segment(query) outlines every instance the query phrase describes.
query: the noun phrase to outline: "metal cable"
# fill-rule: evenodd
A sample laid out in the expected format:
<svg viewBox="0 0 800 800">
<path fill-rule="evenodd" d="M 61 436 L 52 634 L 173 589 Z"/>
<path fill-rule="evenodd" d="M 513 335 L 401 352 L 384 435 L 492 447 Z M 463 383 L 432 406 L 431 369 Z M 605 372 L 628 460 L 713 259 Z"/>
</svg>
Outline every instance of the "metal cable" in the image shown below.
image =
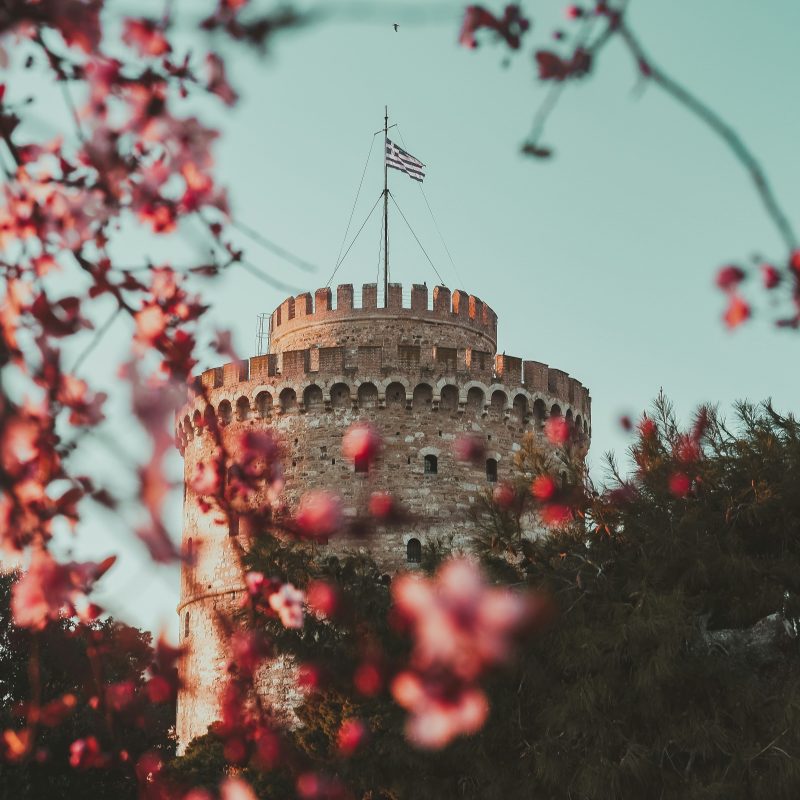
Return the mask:
<svg viewBox="0 0 800 800">
<path fill-rule="evenodd" d="M 382 191 L 360 228 L 351 241 L 349 245 L 334 269 L 325 286 L 328 287 L 339 268 L 346 258 L 353 245 L 358 238 L 361 232 L 371 217 L 375 209 L 383 196 Z"/>
<path fill-rule="evenodd" d="M 441 242 L 447 254 L 454 271 L 457 280 L 460 286 L 464 286 L 453 258 L 441 231 L 426 195 L 424 189 L 422 182 L 418 182 L 419 187 Z M 404 148 L 408 152 L 408 148 L 398 124 L 397 129 Z"/>
<path fill-rule="evenodd" d="M 441 285 L 445 285 L 445 283 L 441 276 L 436 269 L 434 265 L 416 234 L 400 208 L 392 193 L 389 191 L 389 195 L 402 217 L 421 249 L 426 258 L 440 281 Z"/>
<path fill-rule="evenodd" d="M 350 228 L 354 214 L 355 209 L 358 201 L 366 172 L 374 145 L 375 139 L 379 132 L 376 132 L 373 136 L 366 161 L 363 169 L 361 178 L 346 229 L 336 260 L 336 269 L 339 265 L 341 256 Z"/>
</svg>

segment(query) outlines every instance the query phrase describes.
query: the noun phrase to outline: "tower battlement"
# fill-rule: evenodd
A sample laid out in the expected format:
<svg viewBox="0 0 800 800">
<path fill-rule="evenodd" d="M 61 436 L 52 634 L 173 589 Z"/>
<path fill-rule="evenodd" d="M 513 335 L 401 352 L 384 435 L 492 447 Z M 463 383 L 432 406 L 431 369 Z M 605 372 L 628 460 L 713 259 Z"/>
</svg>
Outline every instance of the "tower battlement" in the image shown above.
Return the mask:
<svg viewBox="0 0 800 800">
<path fill-rule="evenodd" d="M 493 353 L 496 349 L 497 317 L 493 310 L 480 299 L 461 290 L 452 291 L 445 286 L 435 286 L 431 293 L 425 284 L 412 284 L 408 294 L 404 294 L 403 286 L 398 283 L 389 283 L 386 306 L 378 306 L 377 283 L 362 285 L 360 301 L 356 298 L 352 284 L 341 284 L 334 290 L 329 287 L 287 298 L 271 313 L 269 326 L 271 350 L 299 349 L 313 342 L 316 346 L 374 341 L 376 336 L 381 340 L 419 337 L 427 332 L 430 337 L 452 339 Z"/>
</svg>

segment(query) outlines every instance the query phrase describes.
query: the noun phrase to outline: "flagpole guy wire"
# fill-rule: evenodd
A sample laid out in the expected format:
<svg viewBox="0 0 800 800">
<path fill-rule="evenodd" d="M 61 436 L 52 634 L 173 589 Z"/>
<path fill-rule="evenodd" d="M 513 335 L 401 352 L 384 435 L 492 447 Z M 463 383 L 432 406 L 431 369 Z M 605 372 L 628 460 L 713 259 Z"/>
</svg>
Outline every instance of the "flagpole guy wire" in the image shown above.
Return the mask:
<svg viewBox="0 0 800 800">
<path fill-rule="evenodd" d="M 460 275 L 445 239 L 442 233 L 431 207 L 421 181 L 419 187 L 441 242 L 446 252 L 454 271 L 454 273 L 460 285 L 463 285 Z M 405 149 L 408 150 L 400 127 L 397 125 L 398 133 Z"/>
<path fill-rule="evenodd" d="M 354 202 L 349 217 L 345 233 L 340 246 L 336 261 L 336 269 L 339 265 L 341 256 L 350 228 L 365 176 L 374 146 L 375 139 L 380 131 L 373 135 L 365 164 L 364 166 Z"/>
<path fill-rule="evenodd" d="M 326 287 L 330 286 L 330 284 L 339 268 L 346 258 L 352 247 L 374 212 L 383 196 L 383 193 L 381 193 L 370 210 L 367 216 L 336 265 L 327 282 Z"/>
<path fill-rule="evenodd" d="M 400 208 L 393 194 L 389 193 L 391 199 L 413 236 L 439 280 L 441 285 L 445 285 L 445 283 L 416 234 Z"/>
</svg>

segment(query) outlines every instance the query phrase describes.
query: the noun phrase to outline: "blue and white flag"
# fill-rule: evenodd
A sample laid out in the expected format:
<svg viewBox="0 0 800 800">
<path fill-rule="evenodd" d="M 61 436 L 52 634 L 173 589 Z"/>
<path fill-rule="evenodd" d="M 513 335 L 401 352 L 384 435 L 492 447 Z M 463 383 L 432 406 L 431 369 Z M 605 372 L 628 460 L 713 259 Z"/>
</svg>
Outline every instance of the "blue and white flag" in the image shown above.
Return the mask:
<svg viewBox="0 0 800 800">
<path fill-rule="evenodd" d="M 415 180 L 422 182 L 424 178 L 424 164 L 388 139 L 386 141 L 386 148 L 385 161 L 388 166 L 401 171 L 405 173 Z"/>
</svg>

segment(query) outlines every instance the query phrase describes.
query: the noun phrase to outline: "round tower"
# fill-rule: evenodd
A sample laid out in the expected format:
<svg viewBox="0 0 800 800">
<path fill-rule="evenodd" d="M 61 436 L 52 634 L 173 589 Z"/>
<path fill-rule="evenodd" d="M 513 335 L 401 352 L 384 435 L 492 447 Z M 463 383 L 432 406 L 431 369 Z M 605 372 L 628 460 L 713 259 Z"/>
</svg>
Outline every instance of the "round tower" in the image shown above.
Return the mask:
<svg viewBox="0 0 800 800">
<path fill-rule="evenodd" d="M 496 353 L 497 317 L 490 307 L 474 296 L 444 288 L 414 284 L 406 296 L 400 284 L 390 284 L 385 308 L 377 306 L 377 284 L 364 284 L 359 303 L 350 284 L 337 286 L 335 302 L 330 287 L 288 298 L 271 314 L 269 353 L 204 371 L 200 378 L 204 391 L 179 411 L 176 437 L 185 463 L 183 546 L 195 562 L 184 567 L 179 607 L 181 641 L 188 651 L 182 666 L 184 685 L 178 700 L 177 734 L 182 748 L 217 719 L 227 657 L 225 637 L 215 620 L 218 612 L 233 612 L 240 604 L 243 589 L 231 538 L 237 535 L 216 512 L 203 510 L 188 483 L 198 462 L 210 459 L 216 445 L 206 423 L 213 416 L 231 444 L 248 428 L 272 428 L 284 446 L 285 497 L 291 507 L 307 489 L 328 489 L 340 496 L 346 513 L 364 507 L 370 492 L 390 490 L 414 519 L 408 526 L 377 531 L 368 541 L 331 540 L 330 549 L 367 548 L 388 571 L 416 566 L 424 539 L 444 534 L 463 539 L 470 507 L 492 482 L 512 477 L 513 458 L 527 432 L 539 434 L 548 415 L 564 415 L 589 437 L 592 404 L 587 389 L 565 372 L 537 362 Z M 367 474 L 342 457 L 341 442 L 346 429 L 356 421 L 367 421 L 382 435 L 384 450 Z M 464 435 L 480 436 L 486 443 L 485 463 L 476 465 L 459 462 L 453 454 L 453 441 Z M 274 688 L 287 685 L 276 674 Z"/>
</svg>

